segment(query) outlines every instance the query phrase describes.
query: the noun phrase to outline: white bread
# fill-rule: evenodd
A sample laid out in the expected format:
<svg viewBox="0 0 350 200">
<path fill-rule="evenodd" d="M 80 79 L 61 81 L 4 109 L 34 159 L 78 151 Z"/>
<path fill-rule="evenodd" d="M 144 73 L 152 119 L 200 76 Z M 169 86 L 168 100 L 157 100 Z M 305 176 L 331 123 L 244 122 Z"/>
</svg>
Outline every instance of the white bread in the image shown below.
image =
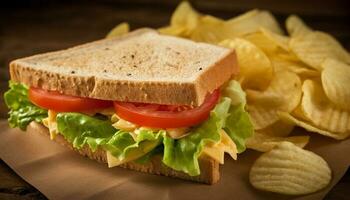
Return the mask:
<svg viewBox="0 0 350 200">
<path fill-rule="evenodd" d="M 206 95 L 226 82 L 233 74 L 237 73 L 235 51 L 208 44 L 194 42 L 189 40 L 159 34 L 151 29 L 139 29 L 119 38 L 105 39 L 89 43 L 64 50 L 36 55 L 15 60 L 10 63 L 10 74 L 12 80 L 48 90 L 55 90 L 64 94 L 99 99 L 148 103 L 184 105 L 199 105 L 203 102 Z"/>
<path fill-rule="evenodd" d="M 161 156 L 154 156 L 149 163 L 143 164 L 132 162 L 127 163 L 120 165 L 120 167 L 150 174 L 167 176 L 177 178 L 199 182 L 209 184 L 213 184 L 219 181 L 220 177 L 219 164 L 218 162 L 208 157 L 200 156 L 199 162 L 201 173 L 199 176 L 190 176 L 185 173 L 178 171 L 176 171 L 164 165 L 161 160 Z M 81 155 L 105 164 L 107 163 L 106 153 L 103 149 L 99 149 L 93 153 L 88 146 L 85 146 L 80 150 L 73 148 L 71 144 L 61 135 L 57 135 L 55 139 L 56 142 L 78 152 Z M 48 129 L 44 126 L 36 122 L 31 122 L 28 128 L 31 132 L 35 132 L 48 136 L 49 140 L 49 133 Z"/>
</svg>

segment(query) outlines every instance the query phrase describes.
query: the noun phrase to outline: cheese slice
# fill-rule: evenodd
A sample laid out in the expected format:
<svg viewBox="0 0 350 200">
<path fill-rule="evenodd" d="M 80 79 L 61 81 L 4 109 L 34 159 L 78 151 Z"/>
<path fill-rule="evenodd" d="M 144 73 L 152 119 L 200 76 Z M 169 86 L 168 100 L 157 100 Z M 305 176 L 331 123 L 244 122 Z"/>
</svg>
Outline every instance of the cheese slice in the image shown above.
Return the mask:
<svg viewBox="0 0 350 200">
<path fill-rule="evenodd" d="M 56 117 L 57 116 L 57 112 L 56 112 L 52 110 L 48 110 L 48 117 L 42 120 L 42 121 L 44 125 L 45 126 L 49 129 L 50 137 L 51 141 L 52 139 L 53 141 L 58 133 Z"/>
<path fill-rule="evenodd" d="M 221 137 L 220 142 L 213 144 L 209 144 L 204 147 L 202 151 L 202 154 L 204 154 L 212 158 L 221 164 L 224 164 L 224 154 L 227 153 L 235 160 L 237 159 L 237 152 L 238 154 L 237 148 L 235 144 L 232 140 L 223 129 L 220 132 Z"/>
</svg>

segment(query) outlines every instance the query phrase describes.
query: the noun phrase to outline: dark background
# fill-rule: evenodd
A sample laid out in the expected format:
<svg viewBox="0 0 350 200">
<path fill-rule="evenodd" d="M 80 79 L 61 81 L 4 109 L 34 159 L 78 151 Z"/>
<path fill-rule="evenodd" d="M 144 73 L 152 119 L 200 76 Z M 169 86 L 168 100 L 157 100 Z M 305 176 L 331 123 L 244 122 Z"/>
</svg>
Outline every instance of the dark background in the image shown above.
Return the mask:
<svg viewBox="0 0 350 200">
<path fill-rule="evenodd" d="M 29 0 L 25 1 L 11 0 L 0 2 L 0 118 L 7 118 L 7 110 L 4 105 L 2 97 L 3 92 L 7 90 L 8 74 L 8 63 L 13 59 L 49 51 L 70 47 L 78 44 L 103 38 L 109 30 L 119 23 L 125 21 L 130 23 L 132 29 L 146 26 L 155 28 L 168 24 L 171 15 L 175 8 L 181 1 L 173 0 L 94 0 L 85 1 L 49 0 Z M 284 21 L 289 14 L 296 14 L 302 17 L 308 25 L 315 29 L 329 32 L 341 42 L 346 49 L 350 50 L 350 7 L 347 0 L 328 0 L 324 1 L 308 0 L 195 0 L 190 3 L 199 11 L 227 19 L 255 8 L 270 10 L 276 17 L 280 24 L 284 26 Z M 40 192 L 26 183 L 0 160 L 0 199 L 44 199 Z M 350 193 L 350 175 L 349 170 L 344 177 L 330 193 L 326 199 L 349 199 Z"/>
</svg>

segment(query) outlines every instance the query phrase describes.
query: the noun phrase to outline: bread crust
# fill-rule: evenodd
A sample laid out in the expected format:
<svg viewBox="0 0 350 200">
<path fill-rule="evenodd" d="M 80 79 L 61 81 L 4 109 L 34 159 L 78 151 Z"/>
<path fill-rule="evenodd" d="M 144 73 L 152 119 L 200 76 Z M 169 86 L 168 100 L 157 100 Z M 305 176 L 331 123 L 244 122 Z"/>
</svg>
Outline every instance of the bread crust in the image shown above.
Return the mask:
<svg viewBox="0 0 350 200">
<path fill-rule="evenodd" d="M 201 173 L 199 176 L 190 176 L 186 173 L 174 170 L 164 165 L 161 160 L 162 159 L 160 155 L 155 155 L 147 164 L 142 164 L 134 162 L 130 162 L 120 165 L 119 167 L 145 173 L 157 175 L 161 175 L 176 178 L 198 182 L 202 183 L 211 184 L 217 183 L 219 181 L 220 177 L 219 163 L 211 158 L 204 156 L 200 157 L 199 162 Z M 83 156 L 104 164 L 107 166 L 107 161 L 106 152 L 100 148 L 93 152 L 91 150 L 88 146 L 84 146 L 83 148 L 79 149 L 73 148 L 72 144 L 67 141 L 62 135 L 58 134 L 54 140 L 56 142 L 77 152 Z M 36 122 L 31 122 L 28 128 L 30 131 L 47 136 L 49 139 L 49 130 L 44 126 Z"/>
<path fill-rule="evenodd" d="M 69 49 L 32 56 L 15 60 L 10 63 L 10 76 L 13 81 L 48 90 L 54 90 L 64 94 L 98 99 L 176 105 L 186 105 L 199 106 L 204 100 L 206 95 L 222 85 L 234 74 L 238 73 L 236 65 L 237 61 L 235 51 L 208 44 L 192 42 L 184 39 L 161 35 L 150 29 L 141 29 L 132 32 L 120 38 L 112 39 L 105 39 L 77 46 Z M 130 50 L 139 52 L 140 56 L 131 60 L 123 60 L 122 57 L 130 57 Z M 133 47 L 141 44 L 149 45 L 148 49 Z M 120 68 L 120 62 L 124 62 L 124 68 Z M 123 42 L 130 42 L 130 44 L 122 46 Z M 131 48 L 125 51 L 123 46 Z M 157 43 L 157 39 L 164 42 Z M 150 51 L 155 53 L 144 53 Z M 109 64 L 114 61 L 118 63 Z M 156 67 L 151 64 L 155 63 Z M 136 64 L 139 68 L 135 68 Z"/>
</svg>

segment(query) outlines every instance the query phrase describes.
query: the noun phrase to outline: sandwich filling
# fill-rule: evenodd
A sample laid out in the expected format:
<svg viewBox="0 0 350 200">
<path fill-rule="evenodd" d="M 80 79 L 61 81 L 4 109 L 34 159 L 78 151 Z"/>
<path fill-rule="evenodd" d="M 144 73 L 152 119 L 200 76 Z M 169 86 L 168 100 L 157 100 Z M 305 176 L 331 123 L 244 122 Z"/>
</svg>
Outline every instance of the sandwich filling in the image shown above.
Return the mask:
<svg viewBox="0 0 350 200">
<path fill-rule="evenodd" d="M 93 152 L 101 148 L 106 151 L 109 168 L 128 162 L 146 163 L 156 155 L 162 156 L 162 162 L 167 166 L 175 170 L 184 172 L 192 176 L 200 175 L 200 171 L 198 159 L 202 156 L 207 156 L 214 159 L 220 163 L 224 164 L 224 154 L 228 153 L 233 159 L 237 159 L 237 154 L 245 151 L 245 140 L 253 135 L 253 127 L 248 114 L 245 110 L 246 103 L 245 94 L 237 81 L 231 80 L 225 87 L 217 90 L 208 95 L 203 104 L 197 107 L 160 105 L 123 102 L 115 102 L 68 96 L 54 92 L 48 92 L 40 89 L 30 88 L 23 84 L 10 82 L 10 89 L 4 95 L 5 101 L 10 110 L 9 115 L 9 123 L 11 127 L 18 127 L 24 131 L 28 124 L 33 121 L 41 123 L 49 129 L 51 139 L 55 139 L 58 134 L 62 135 L 74 148 L 80 149 L 87 145 Z"/>
</svg>

